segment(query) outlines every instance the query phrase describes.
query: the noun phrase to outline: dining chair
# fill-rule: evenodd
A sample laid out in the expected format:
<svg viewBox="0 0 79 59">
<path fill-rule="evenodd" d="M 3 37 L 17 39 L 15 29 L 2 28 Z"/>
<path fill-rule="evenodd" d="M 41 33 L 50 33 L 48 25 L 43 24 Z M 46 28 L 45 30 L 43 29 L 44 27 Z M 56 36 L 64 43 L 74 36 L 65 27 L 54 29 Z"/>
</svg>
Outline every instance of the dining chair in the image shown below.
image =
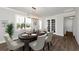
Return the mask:
<svg viewBox="0 0 79 59">
<path fill-rule="evenodd" d="M 16 32 L 14 33 L 13 34 L 12 39 L 14 40 L 18 40 L 18 35 L 20 35 Z"/>
<path fill-rule="evenodd" d="M 12 41 L 14 40 L 10 38 L 8 33 L 7 32 L 4 36 L 7 46 L 7 47 L 10 51 L 14 51 L 24 46 L 24 43 L 18 40 L 19 41 Z M 24 50 L 24 49 L 23 48 L 23 50 Z"/>
<path fill-rule="evenodd" d="M 30 43 L 29 44 L 29 45 L 32 49 L 33 50 L 35 51 L 44 50 L 45 39 L 46 35 L 41 35 L 43 36 L 38 36 L 36 41 L 34 41 Z"/>
<path fill-rule="evenodd" d="M 51 45 L 52 47 L 52 40 L 53 32 L 49 32 L 48 34 L 47 32 L 46 42 L 48 45 L 48 51 Z"/>
</svg>

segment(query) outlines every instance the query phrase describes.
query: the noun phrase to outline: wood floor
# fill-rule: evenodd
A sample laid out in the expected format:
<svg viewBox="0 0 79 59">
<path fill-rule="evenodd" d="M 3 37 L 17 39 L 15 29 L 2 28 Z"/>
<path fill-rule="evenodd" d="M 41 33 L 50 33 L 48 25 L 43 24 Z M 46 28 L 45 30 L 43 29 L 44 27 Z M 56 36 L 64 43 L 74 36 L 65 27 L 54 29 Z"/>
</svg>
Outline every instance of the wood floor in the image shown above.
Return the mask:
<svg viewBox="0 0 79 59">
<path fill-rule="evenodd" d="M 55 35 L 53 35 L 52 42 L 52 46 L 50 46 L 50 50 L 49 51 L 79 51 L 79 47 L 74 37 L 72 36 L 66 35 L 63 37 Z M 5 44 L 0 44 L 0 51 L 7 51 L 8 50 L 6 44 L 4 43 Z M 45 51 L 48 51 L 48 49 L 46 44 L 45 47 Z"/>
<path fill-rule="evenodd" d="M 52 46 L 50 46 L 50 51 L 79 51 L 79 47 L 74 37 L 70 36 L 66 36 L 62 37 L 55 35 L 54 34 L 52 41 Z"/>
</svg>

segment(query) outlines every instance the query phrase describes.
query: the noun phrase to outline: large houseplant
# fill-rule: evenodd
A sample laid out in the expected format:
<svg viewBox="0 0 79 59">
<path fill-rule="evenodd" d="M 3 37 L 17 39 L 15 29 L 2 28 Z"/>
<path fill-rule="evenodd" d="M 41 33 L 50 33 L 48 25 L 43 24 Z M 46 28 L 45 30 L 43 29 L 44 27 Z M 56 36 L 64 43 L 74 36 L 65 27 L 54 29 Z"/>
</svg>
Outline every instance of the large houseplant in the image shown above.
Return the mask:
<svg viewBox="0 0 79 59">
<path fill-rule="evenodd" d="M 8 24 L 6 28 L 6 34 L 7 32 L 12 39 L 13 31 L 13 27 L 14 29 L 13 24 Z"/>
</svg>

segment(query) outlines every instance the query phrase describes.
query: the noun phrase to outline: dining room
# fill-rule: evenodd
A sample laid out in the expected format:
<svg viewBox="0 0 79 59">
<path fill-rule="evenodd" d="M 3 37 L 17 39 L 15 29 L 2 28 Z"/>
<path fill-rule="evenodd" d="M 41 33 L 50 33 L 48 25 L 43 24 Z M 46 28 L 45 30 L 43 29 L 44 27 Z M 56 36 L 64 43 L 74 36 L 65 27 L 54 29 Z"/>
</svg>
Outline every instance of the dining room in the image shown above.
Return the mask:
<svg viewBox="0 0 79 59">
<path fill-rule="evenodd" d="M 25 58 L 30 59 L 47 59 L 51 58 L 60 59 L 78 59 L 79 57 L 79 25 L 79 4 L 78 0 L 56 0 L 58 1 L 54 0 L 1 0 L 0 3 L 0 58 L 3 59 L 21 59 Z"/>
<path fill-rule="evenodd" d="M 72 33 L 71 32 L 71 36 L 69 35 L 64 35 L 63 31 L 64 32 L 63 26 L 64 28 L 64 21 L 63 23 L 64 19 L 63 18 L 67 16 L 70 16 L 75 15 L 75 10 L 71 7 L 58 7 L 60 8 L 56 7 L 0 7 L 0 14 L 1 12 L 0 17 L 1 15 L 0 20 L 0 34 L 1 32 L 0 36 L 1 40 L 0 38 L 0 51 L 9 51 L 7 50 L 12 51 L 62 51 L 63 49 L 63 51 L 67 50 L 65 51 L 74 50 L 79 50 L 78 43 L 75 41 L 78 41 L 74 38 L 73 34 L 75 31 Z M 62 13 L 64 12 L 66 11 L 64 10 L 71 10 L 71 12 Z M 77 27 L 75 25 L 74 23 L 74 27 Z M 74 29 L 76 28 L 72 28 Z"/>
<path fill-rule="evenodd" d="M 41 29 L 43 28 L 42 23 L 43 25 L 42 20 L 42 19 L 34 15 L 38 14 L 36 12 L 36 8 L 34 7 L 30 8 L 33 9 L 29 12 L 32 12 L 30 16 L 27 17 L 26 14 L 18 14 L 20 13 L 15 14 L 15 20 L 13 21 L 9 20 L 11 21 L 7 21 L 6 19 L 6 23 L 4 19 L 3 24 L 1 22 L 1 25 L 5 25 L 3 26 L 5 27 L 1 26 L 4 30 L 5 31 L 1 30 L 5 33 L 3 33 L 4 38 L 4 42 L 3 40 L 4 44 L 6 41 L 6 44 L 5 44 L 7 48 L 5 48 L 5 50 L 16 51 L 23 50 L 21 51 L 26 51 L 37 50 L 35 51 L 43 50 L 44 52 L 45 47 L 44 47 L 46 43 L 46 39 L 48 39 L 48 34 L 50 37 L 50 33 L 52 36 L 52 33 L 47 32 L 47 29 Z M 10 12 L 11 11 L 12 11 L 13 10 L 13 13 L 14 11 L 13 8 L 12 10 L 10 10 L 10 8 L 11 7 L 7 8 L 1 8 L 2 11 L 5 11 L 4 15 L 6 13 L 7 13 L 7 10 L 8 10 L 9 10 L 8 12 L 10 13 Z M 48 48 L 49 50 L 49 45 L 52 43 L 47 43 L 48 44 Z M 53 38 L 51 37 L 49 40 L 50 40 Z"/>
<path fill-rule="evenodd" d="M 36 51 L 43 49 L 45 44 L 45 40 L 47 35 L 47 31 L 46 30 L 42 30 L 41 26 L 42 28 L 41 24 L 42 26 L 41 20 L 37 19 L 33 19 L 22 16 L 17 15 L 15 24 L 16 24 L 14 29 L 14 25 L 11 23 L 7 24 L 5 28 L 6 28 L 5 31 L 6 32 L 4 36 L 4 37 L 6 41 L 7 46 L 9 50 L 17 50 L 19 48 L 22 50 L 27 51 L 34 50 L 38 50 Z"/>
</svg>

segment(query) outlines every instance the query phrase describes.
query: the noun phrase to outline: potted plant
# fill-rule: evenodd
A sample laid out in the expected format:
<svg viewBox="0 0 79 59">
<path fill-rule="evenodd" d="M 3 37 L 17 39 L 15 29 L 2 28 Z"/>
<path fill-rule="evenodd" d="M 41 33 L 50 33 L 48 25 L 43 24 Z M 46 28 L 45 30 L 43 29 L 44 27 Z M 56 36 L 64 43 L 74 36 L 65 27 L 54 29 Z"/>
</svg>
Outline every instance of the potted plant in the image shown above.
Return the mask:
<svg viewBox="0 0 79 59">
<path fill-rule="evenodd" d="M 14 29 L 13 24 L 8 24 L 6 28 L 6 33 L 8 33 L 10 37 L 11 38 L 12 38 L 13 32 L 13 27 Z"/>
<path fill-rule="evenodd" d="M 28 24 L 26 24 L 26 27 L 29 28 L 31 26 Z"/>
<path fill-rule="evenodd" d="M 18 22 L 17 27 L 18 30 L 21 26 Z"/>
<path fill-rule="evenodd" d="M 23 22 L 21 25 L 21 29 L 25 28 L 25 24 Z"/>
</svg>

